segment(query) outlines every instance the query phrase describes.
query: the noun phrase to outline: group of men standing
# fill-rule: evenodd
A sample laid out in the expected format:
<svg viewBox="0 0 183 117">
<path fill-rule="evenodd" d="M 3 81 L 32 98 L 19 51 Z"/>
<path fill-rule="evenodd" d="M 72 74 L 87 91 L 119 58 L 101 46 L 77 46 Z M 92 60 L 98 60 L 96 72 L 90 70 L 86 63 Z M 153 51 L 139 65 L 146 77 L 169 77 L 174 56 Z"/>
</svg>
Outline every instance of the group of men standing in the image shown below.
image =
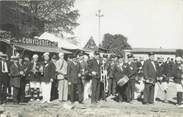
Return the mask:
<svg viewBox="0 0 183 117">
<path fill-rule="evenodd" d="M 129 54 L 126 61 L 123 56 L 110 55 L 112 56 L 108 57 L 101 57 L 99 52 L 96 51 L 88 56 L 82 52 L 77 54 L 69 55 L 66 61 L 64 58 L 64 53 L 59 53 L 57 57 L 57 55 L 50 56 L 50 53 L 44 53 L 43 58 L 34 53 L 31 60 L 27 57 L 22 58 L 18 55 L 16 56 L 12 56 L 10 61 L 6 60 L 7 56 L 0 51 L 0 93 L 1 103 L 5 103 L 8 96 L 13 95 L 13 100 L 15 103 L 24 102 L 25 100 L 25 94 L 30 94 L 30 101 L 40 101 L 42 98 L 42 103 L 48 102 L 49 104 L 50 101 L 58 98 L 59 101 L 64 102 L 69 100 L 73 103 L 77 100 L 80 104 L 91 97 L 91 103 L 98 103 L 101 99 L 106 100 L 106 97 L 111 96 L 117 97 L 118 101 L 121 102 L 125 101 L 126 102 L 131 103 L 135 100 L 138 99 L 142 100 L 143 104 L 153 104 L 156 100 L 158 87 L 161 87 L 166 97 L 169 81 L 170 79 L 174 79 L 177 89 L 177 104 L 181 105 L 183 88 L 182 82 L 183 76 L 182 57 L 177 57 L 175 63 L 169 59 L 165 62 L 160 58 L 157 60 L 155 60 L 154 53 L 149 53 L 149 58 L 145 61 L 141 60 L 137 61 L 133 55 L 134 54 Z M 108 77 L 101 77 L 105 69 Z M 29 84 L 29 89 L 26 93 L 26 84 Z M 167 100 L 165 97 L 165 102 Z M 103 70 L 100 68 L 103 67 Z"/>
</svg>

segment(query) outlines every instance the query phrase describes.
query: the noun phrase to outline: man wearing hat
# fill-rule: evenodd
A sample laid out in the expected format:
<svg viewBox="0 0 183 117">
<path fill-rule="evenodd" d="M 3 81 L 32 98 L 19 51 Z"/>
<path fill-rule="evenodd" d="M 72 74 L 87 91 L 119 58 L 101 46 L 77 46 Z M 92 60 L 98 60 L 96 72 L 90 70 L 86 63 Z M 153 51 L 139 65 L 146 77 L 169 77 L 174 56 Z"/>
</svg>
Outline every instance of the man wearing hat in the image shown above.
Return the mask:
<svg viewBox="0 0 183 117">
<path fill-rule="evenodd" d="M 2 53 L 1 51 L 0 53 L 0 97 L 1 101 L 0 99 L 1 103 L 0 101 L 1 104 L 5 102 L 6 102 L 7 92 L 7 90 L 9 82 L 9 77 L 8 72 L 9 74 L 8 66 L 8 62 L 7 64 L 6 59 L 7 55 Z"/>
<path fill-rule="evenodd" d="M 155 59 L 154 54 L 155 53 L 151 52 L 149 54 L 149 59 L 144 62 L 143 70 L 145 82 L 144 97 L 143 103 L 146 104 L 153 104 L 154 102 L 154 90 L 155 84 L 157 77 L 157 64 L 155 63 Z"/>
<path fill-rule="evenodd" d="M 64 59 L 64 53 L 59 53 L 59 60 L 56 61 L 56 68 L 58 83 L 58 97 L 59 101 L 67 101 L 68 99 L 68 82 L 65 76 L 66 76 L 67 72 L 67 68 L 68 64 L 67 63 Z"/>
<path fill-rule="evenodd" d="M 76 95 L 78 95 L 79 100 L 78 98 L 79 103 L 82 103 L 83 99 L 82 86 L 81 74 L 80 70 L 81 72 L 81 67 L 78 61 L 77 60 L 77 55 L 73 55 L 72 59 L 73 57 L 73 59 L 68 65 L 67 70 L 67 74 L 68 80 L 70 87 L 70 99 L 73 104 L 76 100 Z M 76 93 L 77 91 L 78 93 L 78 94 Z"/>
<path fill-rule="evenodd" d="M 42 75 L 43 77 L 41 79 L 41 86 L 42 94 L 43 100 L 42 98 L 42 103 L 46 103 L 45 102 L 49 103 L 51 98 L 51 87 L 53 80 L 55 76 L 55 73 L 53 64 L 50 62 L 49 53 L 45 53 L 43 54 L 44 60 L 44 61 L 42 65 L 43 67 Z"/>
<path fill-rule="evenodd" d="M 109 66 L 107 70 L 108 76 L 109 76 L 108 85 L 108 95 L 113 95 L 114 96 L 116 92 L 116 83 L 114 79 L 114 77 L 113 70 L 116 63 L 115 58 L 114 60 L 115 56 L 113 55 L 111 55 L 110 58 L 109 62 Z"/>
<path fill-rule="evenodd" d="M 51 90 L 51 101 L 57 99 L 58 99 L 58 88 L 57 90 L 58 86 L 57 83 L 58 85 L 57 77 L 56 68 L 57 56 L 57 55 L 54 54 L 51 58 L 50 64 L 51 63 L 53 67 L 52 67 L 54 72 L 53 75 L 54 76 L 53 79 Z"/>
<path fill-rule="evenodd" d="M 100 70 L 101 64 L 102 64 L 100 60 L 100 56 L 98 52 L 96 51 L 94 54 L 94 58 L 89 61 L 88 64 L 88 69 L 89 73 L 92 78 L 92 90 L 91 99 L 91 103 L 97 103 L 99 101 L 100 89 Z"/>
<path fill-rule="evenodd" d="M 127 56 L 128 60 L 127 64 L 128 68 L 127 66 L 128 71 L 128 75 L 129 79 L 127 89 L 127 102 L 131 102 L 134 98 L 135 84 L 135 78 L 137 75 L 138 70 L 137 72 L 138 68 L 137 70 L 137 65 L 134 61 L 134 57 L 133 54 L 128 54 Z"/>
<path fill-rule="evenodd" d="M 183 91 L 183 62 L 181 57 L 176 57 L 176 63 L 173 67 L 173 72 L 174 82 L 176 83 L 177 97 L 177 105 L 181 107 L 183 107 L 182 103 Z"/>
<path fill-rule="evenodd" d="M 20 71 L 20 67 L 18 61 L 19 63 L 19 57 L 15 56 L 12 56 L 11 59 L 13 63 L 12 64 L 10 67 L 11 84 L 11 85 L 13 88 L 13 99 L 14 103 L 19 103 L 20 101 L 20 82 L 21 78 L 24 74 L 23 71 Z"/>
<path fill-rule="evenodd" d="M 127 65 L 128 64 L 124 63 L 124 59 L 123 56 L 118 56 L 118 59 L 113 69 L 114 79 L 117 85 L 116 88 L 116 90 L 118 94 L 118 98 L 119 100 L 117 101 L 121 102 L 126 101 L 127 97 L 125 93 L 126 91 L 127 85 L 128 87 L 127 81 L 128 83 L 127 70 Z"/>
<path fill-rule="evenodd" d="M 35 53 L 32 57 L 32 60 L 30 64 L 29 63 L 28 72 L 28 77 L 30 81 L 30 91 L 31 97 L 30 101 L 39 100 L 40 96 L 39 98 L 40 90 L 40 81 L 41 73 L 40 71 L 41 65 L 38 61 L 39 56 L 36 54 Z"/>
</svg>

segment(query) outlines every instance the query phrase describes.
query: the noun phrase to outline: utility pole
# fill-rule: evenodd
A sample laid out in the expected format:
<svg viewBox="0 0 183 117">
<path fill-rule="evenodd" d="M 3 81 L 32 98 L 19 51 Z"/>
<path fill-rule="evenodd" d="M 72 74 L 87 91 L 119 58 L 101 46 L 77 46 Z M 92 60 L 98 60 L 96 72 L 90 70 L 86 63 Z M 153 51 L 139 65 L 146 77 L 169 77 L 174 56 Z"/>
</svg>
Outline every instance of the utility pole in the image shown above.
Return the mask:
<svg viewBox="0 0 183 117">
<path fill-rule="evenodd" d="M 102 14 L 100 9 L 99 9 L 96 15 L 98 18 L 98 36 L 99 44 L 100 46 L 101 36 L 101 17 L 105 16 Z"/>
</svg>

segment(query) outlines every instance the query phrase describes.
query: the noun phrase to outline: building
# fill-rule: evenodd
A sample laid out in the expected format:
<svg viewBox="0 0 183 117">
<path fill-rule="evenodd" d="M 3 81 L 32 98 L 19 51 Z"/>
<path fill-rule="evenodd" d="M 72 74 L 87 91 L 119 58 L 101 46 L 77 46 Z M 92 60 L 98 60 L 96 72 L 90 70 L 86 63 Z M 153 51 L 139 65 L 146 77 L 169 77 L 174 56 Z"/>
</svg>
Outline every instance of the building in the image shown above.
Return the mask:
<svg viewBox="0 0 183 117">
<path fill-rule="evenodd" d="M 155 58 L 161 57 L 165 58 L 165 60 L 169 57 L 175 59 L 176 55 L 176 50 L 178 49 L 171 49 L 157 48 L 133 48 L 130 50 L 124 50 L 125 56 L 126 57 L 129 53 L 133 53 L 136 58 L 141 58 L 139 57 L 146 59 L 148 58 L 148 53 L 153 52 L 155 53 Z"/>
</svg>

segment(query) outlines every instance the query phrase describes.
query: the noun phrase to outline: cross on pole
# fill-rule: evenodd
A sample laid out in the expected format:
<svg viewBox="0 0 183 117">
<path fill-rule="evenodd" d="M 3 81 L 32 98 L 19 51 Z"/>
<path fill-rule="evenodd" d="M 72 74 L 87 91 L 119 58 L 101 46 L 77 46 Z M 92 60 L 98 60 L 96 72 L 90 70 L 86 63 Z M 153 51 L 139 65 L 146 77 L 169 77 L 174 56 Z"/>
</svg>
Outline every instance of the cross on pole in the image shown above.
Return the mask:
<svg viewBox="0 0 183 117">
<path fill-rule="evenodd" d="M 101 17 L 105 16 L 101 13 L 101 9 L 100 11 L 99 9 L 96 15 L 98 18 L 98 33 L 99 45 L 100 45 L 101 31 L 101 23 L 99 22 L 101 22 L 100 18 L 101 20 Z"/>
</svg>

